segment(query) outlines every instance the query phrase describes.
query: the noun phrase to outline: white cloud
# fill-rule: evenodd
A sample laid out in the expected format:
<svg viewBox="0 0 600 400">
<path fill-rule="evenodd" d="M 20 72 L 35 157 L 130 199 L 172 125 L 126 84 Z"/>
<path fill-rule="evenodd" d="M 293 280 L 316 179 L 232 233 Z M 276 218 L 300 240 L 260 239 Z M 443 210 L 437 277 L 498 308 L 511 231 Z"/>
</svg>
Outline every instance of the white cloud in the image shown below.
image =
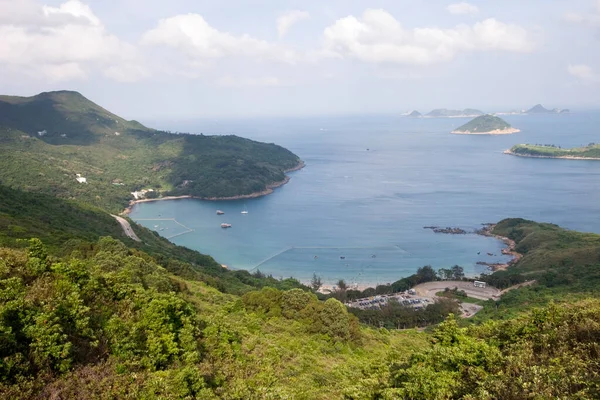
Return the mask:
<svg viewBox="0 0 600 400">
<path fill-rule="evenodd" d="M 575 24 L 583 24 L 591 26 L 600 26 L 600 0 L 595 0 L 595 8 L 584 14 L 571 11 L 565 13 L 564 18 L 566 21 Z"/>
<path fill-rule="evenodd" d="M 294 10 L 285 13 L 278 17 L 277 22 L 277 27 L 279 38 L 284 37 L 292 26 L 302 20 L 310 17 L 309 13 L 305 11 Z"/>
<path fill-rule="evenodd" d="M 9 72 L 17 77 L 20 72 L 28 76 L 57 81 L 73 79 L 82 79 L 88 76 L 89 72 L 96 70 L 122 68 L 122 65 L 131 65 L 138 62 L 138 55 L 135 48 L 107 32 L 100 20 L 96 17 L 88 6 L 77 0 L 70 0 L 57 7 L 43 6 L 37 2 L 26 0 L 8 5 L 7 1 L 0 0 L 0 11 L 14 11 L 9 14 L 0 13 L 0 71 Z M 135 76 L 128 76 L 126 81 L 134 80 Z M 126 77 L 124 71 L 119 78 Z M 108 72 L 108 76 L 116 74 Z"/>
<path fill-rule="evenodd" d="M 235 78 L 230 76 L 226 76 L 219 79 L 216 83 L 220 86 L 229 87 L 273 87 L 282 86 L 283 84 L 279 78 L 271 76 L 258 77 L 252 78 Z"/>
<path fill-rule="evenodd" d="M 369 9 L 364 12 L 361 18 L 350 16 L 338 20 L 324 31 L 324 54 L 341 58 L 353 58 L 364 62 L 421 65 L 450 60 L 460 53 L 478 51 L 493 51 L 526 52 L 532 51 L 533 45 L 526 30 L 518 25 L 503 23 L 492 18 L 477 23 L 472 26 L 460 25 L 450 29 L 432 28 L 417 28 L 409 30 L 402 27 L 399 21 L 386 11 Z"/>
<path fill-rule="evenodd" d="M 446 7 L 447 11 L 453 15 L 476 14 L 480 11 L 479 10 L 477 6 L 464 2 L 460 2 L 462 3 L 458 3 L 452 4 Z"/>
<path fill-rule="evenodd" d="M 568 73 L 582 81 L 589 82 L 600 82 L 600 76 L 594 72 L 590 66 L 583 64 L 573 65 L 569 64 L 567 68 Z"/>
<path fill-rule="evenodd" d="M 186 14 L 160 20 L 156 28 L 146 32 L 142 38 L 142 45 L 160 45 L 174 48 L 184 52 L 193 59 L 200 60 L 211 60 L 230 57 L 247 57 L 264 60 L 277 61 L 288 63 L 294 63 L 296 58 L 295 53 L 275 44 L 252 37 L 247 34 L 236 36 L 226 32 L 219 31 L 207 23 L 200 14 Z"/>
</svg>

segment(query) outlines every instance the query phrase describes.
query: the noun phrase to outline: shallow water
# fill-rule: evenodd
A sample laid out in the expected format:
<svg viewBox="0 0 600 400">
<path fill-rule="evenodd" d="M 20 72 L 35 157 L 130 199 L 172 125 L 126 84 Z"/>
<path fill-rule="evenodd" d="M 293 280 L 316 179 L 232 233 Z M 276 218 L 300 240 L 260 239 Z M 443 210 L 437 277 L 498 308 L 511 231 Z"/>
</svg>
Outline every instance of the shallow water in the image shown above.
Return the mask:
<svg viewBox="0 0 600 400">
<path fill-rule="evenodd" d="M 505 155 L 501 152 L 517 143 L 545 143 L 571 147 L 598 141 L 599 113 L 581 113 L 572 115 L 508 116 L 504 118 L 522 131 L 512 135 L 483 136 L 451 135 L 450 130 L 464 123 L 466 119 L 411 119 L 385 116 L 365 117 L 254 120 L 227 122 L 199 121 L 172 127 L 181 131 L 212 133 L 231 133 L 263 141 L 279 143 L 299 155 L 307 164 L 303 170 L 291 173 L 291 182 L 268 196 L 244 201 L 209 202 L 189 199 L 138 204 L 130 215 L 133 219 L 177 243 L 212 255 L 218 261 L 231 267 L 251 270 L 258 268 L 277 277 L 293 277 L 308 281 L 315 271 L 327 283 L 343 278 L 352 283 L 371 284 L 391 282 L 415 272 L 419 266 L 431 265 L 437 268 L 461 265 L 469 275 L 485 272 L 488 268 L 476 265 L 477 261 L 494 262 L 507 261 L 500 253 L 503 244 L 493 239 L 474 235 L 455 235 L 435 234 L 423 226 L 457 226 L 469 230 L 478 229 L 483 222 L 494 222 L 507 217 L 519 217 L 554 223 L 576 230 L 600 232 L 598 221 L 600 209 L 600 161 L 533 159 Z M 220 222 L 232 223 L 232 229 L 220 229 Z M 216 216 L 217 209 L 225 210 L 225 216 Z M 176 236 L 188 229 L 194 231 Z M 250 213 L 240 214 L 245 207 Z"/>
</svg>

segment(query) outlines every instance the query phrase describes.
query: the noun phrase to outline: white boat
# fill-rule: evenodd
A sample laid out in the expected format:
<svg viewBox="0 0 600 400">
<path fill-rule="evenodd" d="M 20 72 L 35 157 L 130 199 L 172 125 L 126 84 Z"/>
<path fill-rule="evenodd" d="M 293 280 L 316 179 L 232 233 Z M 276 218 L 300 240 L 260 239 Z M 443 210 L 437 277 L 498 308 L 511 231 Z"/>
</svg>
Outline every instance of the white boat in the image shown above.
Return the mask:
<svg viewBox="0 0 600 400">
<path fill-rule="evenodd" d="M 248 212 L 246 206 L 244 206 L 244 210 L 240 212 L 242 213 L 240 214 L 248 214 Z"/>
<path fill-rule="evenodd" d="M 218 215 L 222 215 L 225 213 L 221 210 L 217 210 L 216 213 Z"/>
<path fill-rule="evenodd" d="M 227 223 L 222 223 L 221 226 L 221 228 L 231 228 L 232 226 L 231 224 Z"/>
</svg>

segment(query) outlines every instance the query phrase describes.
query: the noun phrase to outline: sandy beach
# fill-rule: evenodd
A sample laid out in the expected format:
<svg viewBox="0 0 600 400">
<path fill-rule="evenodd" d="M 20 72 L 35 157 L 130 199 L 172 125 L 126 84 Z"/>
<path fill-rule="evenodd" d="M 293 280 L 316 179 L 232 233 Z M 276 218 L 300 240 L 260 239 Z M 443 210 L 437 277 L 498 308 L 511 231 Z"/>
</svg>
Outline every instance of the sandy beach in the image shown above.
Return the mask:
<svg viewBox="0 0 600 400">
<path fill-rule="evenodd" d="M 282 186 L 288 183 L 291 178 L 287 175 L 284 180 L 267 185 L 265 190 L 244 195 L 240 195 L 228 197 L 202 197 L 189 195 L 175 196 L 167 196 L 158 198 L 148 199 L 131 200 L 128 207 L 120 215 L 128 215 L 136 204 L 150 202 L 171 200 L 188 199 L 192 198 L 195 199 L 209 201 L 222 201 L 246 199 L 261 197 L 273 193 L 274 189 Z M 295 167 L 285 170 L 284 173 L 296 171 L 305 167 L 305 163 L 301 160 L 300 163 Z"/>
</svg>

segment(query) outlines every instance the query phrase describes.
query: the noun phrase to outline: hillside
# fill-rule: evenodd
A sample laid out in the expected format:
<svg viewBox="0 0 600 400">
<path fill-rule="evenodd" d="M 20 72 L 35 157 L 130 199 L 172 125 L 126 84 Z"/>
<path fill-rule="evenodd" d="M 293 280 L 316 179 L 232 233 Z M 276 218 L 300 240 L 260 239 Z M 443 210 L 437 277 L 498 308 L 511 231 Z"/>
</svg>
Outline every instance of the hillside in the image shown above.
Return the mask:
<svg viewBox="0 0 600 400">
<path fill-rule="evenodd" d="M 504 152 L 507 154 L 526 157 L 541 158 L 583 159 L 600 160 L 600 145 L 591 142 L 589 145 L 577 148 L 567 149 L 551 145 L 541 145 L 521 144 L 513 146 L 514 147 Z"/>
<path fill-rule="evenodd" d="M 445 109 L 435 109 L 425 115 L 427 117 L 473 117 L 485 114 L 482 111 L 474 109 L 455 110 Z"/>
<path fill-rule="evenodd" d="M 115 133 L 135 131 L 152 131 L 136 121 L 127 121 L 120 117 L 113 114 L 87 99 L 78 92 L 68 91 L 58 91 L 56 92 L 46 92 L 30 97 L 0 96 L 0 126 L 17 130 L 39 138 L 48 143 L 57 144 L 87 145 L 97 142 L 103 135 L 115 135 Z"/>
<path fill-rule="evenodd" d="M 57 256 L 65 255 L 77 250 L 84 254 L 92 248 L 94 243 L 104 237 L 112 237 L 121 241 L 133 251 L 142 251 L 163 265 L 168 271 L 188 279 L 201 281 L 224 292 L 241 294 L 250 290 L 267 286 L 290 289 L 304 287 L 294 279 L 279 280 L 257 274 L 252 275 L 246 271 L 235 271 L 224 269 L 211 257 L 174 244 L 152 231 L 130 221 L 135 232 L 142 239 L 141 244 L 129 239 L 114 218 L 104 211 L 95 207 L 73 201 L 59 199 L 42 193 L 32 193 L 11 189 L 0 185 L 0 246 L 15 248 L 22 248 L 31 237 L 42 239 L 50 255 Z"/>
<path fill-rule="evenodd" d="M 485 310 L 477 315 L 476 319 L 505 319 L 513 317 L 523 310 L 528 310 L 535 306 L 544 305 L 551 301 L 570 302 L 580 299 L 600 296 L 600 234 L 584 233 L 567 230 L 553 224 L 539 223 L 518 218 L 502 220 L 495 227 L 493 233 L 514 240 L 516 244 L 515 250 L 523 255 L 520 261 L 507 269 L 482 278 L 495 287 L 504 288 L 527 281 L 536 281 L 534 285 L 511 291 L 504 295 L 498 304 L 489 304 Z"/>
<path fill-rule="evenodd" d="M 75 92 L 50 92 L 27 98 L 4 96 L 0 98 L 0 182 L 8 186 L 30 191 L 40 191 L 66 199 L 76 199 L 115 212 L 121 212 L 132 197 L 130 192 L 145 188 L 152 188 L 166 195 L 189 195 L 209 198 L 232 197 L 265 191 L 272 184 L 285 181 L 285 171 L 301 166 L 300 159 L 288 150 L 274 144 L 267 144 L 232 136 L 213 136 L 177 134 L 152 130 L 134 121 L 127 121 L 107 111 Z M 77 173 L 88 180 L 86 185 L 76 181 Z"/>
<path fill-rule="evenodd" d="M 519 130 L 512 127 L 509 123 L 498 117 L 490 115 L 482 115 L 455 129 L 452 133 L 457 134 L 509 134 L 519 132 Z"/>
</svg>

